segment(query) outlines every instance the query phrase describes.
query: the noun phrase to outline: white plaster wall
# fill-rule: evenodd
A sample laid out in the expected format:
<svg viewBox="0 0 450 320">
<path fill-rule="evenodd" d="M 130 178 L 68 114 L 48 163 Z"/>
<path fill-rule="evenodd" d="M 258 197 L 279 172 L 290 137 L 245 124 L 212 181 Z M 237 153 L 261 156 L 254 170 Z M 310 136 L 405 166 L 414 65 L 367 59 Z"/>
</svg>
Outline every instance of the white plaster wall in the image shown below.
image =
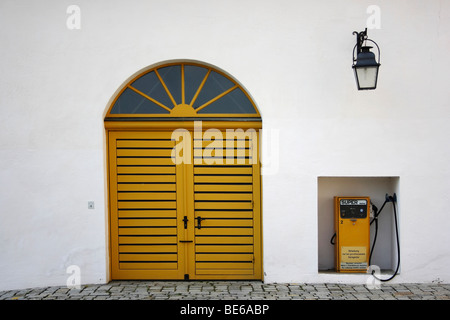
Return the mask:
<svg viewBox="0 0 450 320">
<path fill-rule="evenodd" d="M 194 59 L 212 64 L 230 73 L 248 89 L 261 111 L 266 132 L 279 132 L 279 171 L 263 176 L 264 269 L 267 282 L 365 281 L 366 277 L 318 274 L 318 176 L 399 176 L 399 197 L 402 256 L 402 272 L 393 281 L 402 282 L 450 281 L 449 221 L 447 212 L 450 184 L 448 140 L 449 94 L 450 3 L 446 1 L 295 1 L 291 0 L 167 1 L 28 1 L 0 1 L 0 40 L 2 55 L 0 63 L 0 289 L 66 284 L 66 267 L 80 265 L 82 283 L 99 283 L 108 281 L 107 219 L 103 116 L 113 94 L 129 76 L 151 64 L 173 59 Z M 351 54 L 355 41 L 352 31 L 363 31 L 368 15 L 365 10 L 374 3 L 381 8 L 381 28 L 367 31 L 381 47 L 382 57 L 378 89 L 368 92 L 357 92 L 351 68 Z M 66 7 L 75 3 L 81 8 L 81 30 L 68 30 Z M 87 210 L 87 201 L 95 201 L 95 210 Z M 350 153 L 357 144 L 359 153 Z"/>
</svg>

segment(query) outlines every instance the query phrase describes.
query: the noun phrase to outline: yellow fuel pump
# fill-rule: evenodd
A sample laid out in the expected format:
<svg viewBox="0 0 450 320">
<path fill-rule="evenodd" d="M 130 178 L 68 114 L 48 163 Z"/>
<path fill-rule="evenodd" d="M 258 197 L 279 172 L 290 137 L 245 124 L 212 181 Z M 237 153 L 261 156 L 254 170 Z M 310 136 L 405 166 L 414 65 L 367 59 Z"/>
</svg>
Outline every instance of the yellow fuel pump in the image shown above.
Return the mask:
<svg viewBox="0 0 450 320">
<path fill-rule="evenodd" d="M 370 249 L 370 197 L 342 197 L 334 196 L 335 218 L 335 230 L 336 234 L 335 243 L 335 268 L 337 272 L 341 272 L 366 273 L 369 265 Z"/>
</svg>

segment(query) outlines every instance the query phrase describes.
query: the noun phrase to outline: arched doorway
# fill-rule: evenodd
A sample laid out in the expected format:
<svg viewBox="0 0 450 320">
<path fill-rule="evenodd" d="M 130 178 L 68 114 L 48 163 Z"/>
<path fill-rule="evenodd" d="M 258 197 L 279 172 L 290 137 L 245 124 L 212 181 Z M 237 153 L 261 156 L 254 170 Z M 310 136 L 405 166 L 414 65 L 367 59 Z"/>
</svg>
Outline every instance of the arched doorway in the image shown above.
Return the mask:
<svg viewBox="0 0 450 320">
<path fill-rule="evenodd" d="M 109 107 L 105 120 L 108 143 L 108 166 L 111 279 L 262 279 L 262 240 L 261 185 L 259 151 L 259 130 L 261 126 L 261 116 L 255 104 L 245 90 L 230 76 L 214 67 L 200 63 L 184 61 L 161 64 L 144 71 L 125 84 Z"/>
</svg>

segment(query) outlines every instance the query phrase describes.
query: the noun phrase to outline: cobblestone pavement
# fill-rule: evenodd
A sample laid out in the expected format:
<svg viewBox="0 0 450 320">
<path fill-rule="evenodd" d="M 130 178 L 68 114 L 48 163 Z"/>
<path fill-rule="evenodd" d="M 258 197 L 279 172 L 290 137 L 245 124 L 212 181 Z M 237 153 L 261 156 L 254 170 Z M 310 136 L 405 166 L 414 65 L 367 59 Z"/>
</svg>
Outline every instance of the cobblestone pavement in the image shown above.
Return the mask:
<svg viewBox="0 0 450 320">
<path fill-rule="evenodd" d="M 370 289 L 365 285 L 338 284 L 266 283 L 257 281 L 127 281 L 113 281 L 107 284 L 81 285 L 79 289 L 60 286 L 4 291 L 0 291 L 0 300 L 450 300 L 450 284 L 390 284 L 382 283 L 378 288 Z"/>
</svg>

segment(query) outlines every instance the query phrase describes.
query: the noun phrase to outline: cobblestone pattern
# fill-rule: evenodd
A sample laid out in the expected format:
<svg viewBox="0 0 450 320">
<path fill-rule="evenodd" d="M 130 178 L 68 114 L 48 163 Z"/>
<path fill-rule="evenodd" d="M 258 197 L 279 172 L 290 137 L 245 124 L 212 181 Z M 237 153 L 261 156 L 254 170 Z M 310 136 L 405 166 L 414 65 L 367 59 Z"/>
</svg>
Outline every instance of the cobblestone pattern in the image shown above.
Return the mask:
<svg viewBox="0 0 450 320">
<path fill-rule="evenodd" d="M 297 284 L 293 283 L 273 284 L 267 284 L 257 281 L 182 281 L 178 282 L 172 281 L 114 281 L 107 284 L 93 285 L 82 285 L 79 289 L 63 287 L 49 287 L 4 291 L 0 291 L 0 300 L 111 300 L 253 300 L 379 300 L 450 300 L 450 284 L 382 284 L 376 289 L 370 289 L 364 285 L 334 284 Z"/>
</svg>

